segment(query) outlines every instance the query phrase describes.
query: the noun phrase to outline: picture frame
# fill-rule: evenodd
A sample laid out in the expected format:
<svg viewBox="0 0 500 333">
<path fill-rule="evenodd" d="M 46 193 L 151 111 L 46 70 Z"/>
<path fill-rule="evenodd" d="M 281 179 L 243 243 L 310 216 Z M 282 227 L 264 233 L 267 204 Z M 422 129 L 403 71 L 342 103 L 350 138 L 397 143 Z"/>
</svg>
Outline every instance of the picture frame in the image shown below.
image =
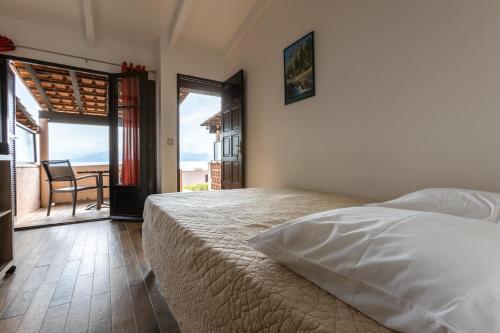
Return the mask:
<svg viewBox="0 0 500 333">
<path fill-rule="evenodd" d="M 284 83 L 285 105 L 287 105 L 315 96 L 315 65 L 314 42 L 314 30 L 307 34 L 285 48 L 283 52 L 284 72 Z"/>
</svg>

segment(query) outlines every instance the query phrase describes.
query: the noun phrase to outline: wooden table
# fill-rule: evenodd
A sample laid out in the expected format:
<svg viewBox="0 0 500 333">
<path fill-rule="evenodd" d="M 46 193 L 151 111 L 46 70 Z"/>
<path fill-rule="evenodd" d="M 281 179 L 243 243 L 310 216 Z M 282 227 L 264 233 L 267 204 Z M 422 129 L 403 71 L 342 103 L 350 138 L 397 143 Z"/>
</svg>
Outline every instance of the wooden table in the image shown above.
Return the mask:
<svg viewBox="0 0 500 333">
<path fill-rule="evenodd" d="M 86 210 L 94 209 L 99 210 L 101 209 L 101 206 L 105 206 L 109 207 L 109 203 L 106 203 L 102 200 L 104 200 L 104 194 L 103 190 L 104 188 L 104 177 L 105 175 L 109 175 L 109 171 L 107 170 L 86 170 L 84 171 L 79 171 L 76 173 L 81 174 L 92 174 L 97 175 L 97 185 L 98 189 L 97 202 L 96 204 L 91 204 L 87 206 Z"/>
</svg>

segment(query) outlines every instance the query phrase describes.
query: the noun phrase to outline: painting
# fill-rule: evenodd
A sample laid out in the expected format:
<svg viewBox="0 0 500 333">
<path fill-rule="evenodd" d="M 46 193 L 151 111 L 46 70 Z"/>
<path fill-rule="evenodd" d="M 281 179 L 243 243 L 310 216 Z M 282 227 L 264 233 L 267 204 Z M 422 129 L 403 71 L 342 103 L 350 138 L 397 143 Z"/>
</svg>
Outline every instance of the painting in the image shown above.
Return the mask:
<svg viewBox="0 0 500 333">
<path fill-rule="evenodd" d="M 315 95 L 314 55 L 314 32 L 311 32 L 306 35 L 286 48 L 284 51 L 284 72 L 285 94 L 285 103 L 286 105 L 311 97 Z"/>
</svg>

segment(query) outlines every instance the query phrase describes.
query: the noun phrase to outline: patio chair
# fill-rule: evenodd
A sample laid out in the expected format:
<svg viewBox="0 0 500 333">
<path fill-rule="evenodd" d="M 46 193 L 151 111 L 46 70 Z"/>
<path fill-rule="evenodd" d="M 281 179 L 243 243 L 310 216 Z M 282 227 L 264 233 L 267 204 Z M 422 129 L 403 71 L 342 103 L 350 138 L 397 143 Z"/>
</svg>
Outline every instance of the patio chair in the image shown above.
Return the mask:
<svg viewBox="0 0 500 333">
<path fill-rule="evenodd" d="M 108 189 L 110 188 L 109 181 L 110 178 L 109 177 L 110 176 L 108 172 L 107 174 L 103 174 L 103 177 L 108 177 L 108 181 L 108 185 L 104 185 L 104 181 L 102 186 L 103 190 L 107 188 Z M 104 194 L 101 198 L 101 205 L 108 207 L 110 207 L 110 202 L 104 202 Z"/>
<path fill-rule="evenodd" d="M 42 164 L 48 178 L 50 192 L 49 193 L 49 201 L 48 205 L 47 216 L 50 216 L 50 214 L 52 203 L 53 193 L 72 193 L 72 202 L 73 208 L 72 215 L 75 216 L 76 207 L 78 192 L 95 189 L 98 193 L 98 184 L 97 175 L 87 175 L 79 177 L 76 177 L 72 168 L 69 160 L 43 160 Z M 95 178 L 95 185 L 87 186 L 78 186 L 77 181 L 89 178 Z M 72 186 L 55 189 L 53 185 L 56 182 L 70 182 Z M 99 192 L 96 199 L 99 200 Z"/>
</svg>

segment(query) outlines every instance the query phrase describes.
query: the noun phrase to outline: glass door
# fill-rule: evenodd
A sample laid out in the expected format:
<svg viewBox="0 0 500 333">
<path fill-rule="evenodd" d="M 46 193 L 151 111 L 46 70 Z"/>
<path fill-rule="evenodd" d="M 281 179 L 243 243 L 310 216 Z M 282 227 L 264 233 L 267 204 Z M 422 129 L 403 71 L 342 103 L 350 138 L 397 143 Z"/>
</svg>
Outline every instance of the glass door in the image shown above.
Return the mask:
<svg viewBox="0 0 500 333">
<path fill-rule="evenodd" d="M 148 151 L 150 144 L 151 136 L 147 134 L 149 130 L 154 132 L 155 128 L 148 128 L 151 123 L 151 117 L 154 117 L 154 110 L 151 106 L 147 72 L 133 72 L 129 73 L 115 74 L 110 75 L 110 96 L 109 100 L 110 132 L 110 216 L 115 219 L 136 220 L 141 219 L 145 200 L 150 191 L 148 187 L 148 171 L 150 158 Z"/>
</svg>

